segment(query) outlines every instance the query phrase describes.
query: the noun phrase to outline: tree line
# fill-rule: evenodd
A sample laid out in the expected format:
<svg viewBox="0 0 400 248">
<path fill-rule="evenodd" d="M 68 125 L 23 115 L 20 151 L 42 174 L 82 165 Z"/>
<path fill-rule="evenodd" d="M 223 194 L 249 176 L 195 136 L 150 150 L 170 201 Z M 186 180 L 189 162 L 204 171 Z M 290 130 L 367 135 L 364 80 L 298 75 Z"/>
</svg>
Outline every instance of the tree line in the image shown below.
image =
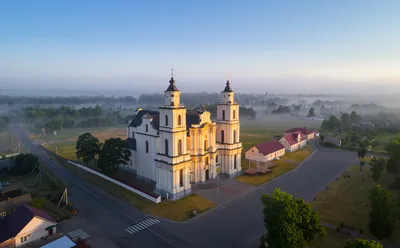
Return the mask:
<svg viewBox="0 0 400 248">
<path fill-rule="evenodd" d="M 131 154 L 126 141 L 119 138 L 111 138 L 106 140 L 102 143 L 95 137 L 90 133 L 84 133 L 78 137 L 76 145 L 76 154 L 77 158 L 82 160 L 85 165 L 90 165 L 95 166 L 107 174 L 113 173 L 118 171 L 120 165 L 125 165 L 129 163 Z"/>
</svg>

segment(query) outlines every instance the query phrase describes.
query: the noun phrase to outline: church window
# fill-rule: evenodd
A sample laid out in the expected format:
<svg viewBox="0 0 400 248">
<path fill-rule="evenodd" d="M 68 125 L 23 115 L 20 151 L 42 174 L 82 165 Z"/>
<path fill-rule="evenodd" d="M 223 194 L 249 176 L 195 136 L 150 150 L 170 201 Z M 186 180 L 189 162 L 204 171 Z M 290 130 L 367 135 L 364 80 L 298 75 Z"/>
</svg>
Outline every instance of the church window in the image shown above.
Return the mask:
<svg viewBox="0 0 400 248">
<path fill-rule="evenodd" d="M 132 139 L 135 139 L 135 134 L 136 133 L 132 132 Z"/>
<path fill-rule="evenodd" d="M 206 151 L 208 148 L 208 140 L 205 140 L 204 143 L 204 150 Z"/>
<path fill-rule="evenodd" d="M 145 127 L 145 131 L 148 132 L 148 124 L 146 124 Z"/>
<path fill-rule="evenodd" d="M 237 111 L 233 110 L 233 119 L 237 118 L 236 117 L 236 112 Z"/>
<path fill-rule="evenodd" d="M 168 126 L 168 115 L 165 115 L 165 126 Z"/>
<path fill-rule="evenodd" d="M 180 169 L 179 174 L 179 183 L 180 187 L 183 187 L 184 186 L 183 179 L 183 169 Z"/>
<path fill-rule="evenodd" d="M 179 139 L 178 142 L 178 155 L 182 155 L 182 140 Z"/>
<path fill-rule="evenodd" d="M 149 153 L 149 145 L 148 141 L 145 141 L 145 149 L 146 153 Z"/>
<path fill-rule="evenodd" d="M 222 120 L 225 120 L 225 110 L 222 110 Z"/>
<path fill-rule="evenodd" d="M 165 155 L 168 155 L 169 153 L 169 144 L 168 139 L 165 139 Z"/>
<path fill-rule="evenodd" d="M 181 115 L 178 115 L 178 126 L 182 125 L 182 119 Z"/>
<path fill-rule="evenodd" d="M 224 143 L 224 130 L 221 130 L 221 143 Z"/>
<path fill-rule="evenodd" d="M 216 163 L 218 163 L 218 155 L 216 155 Z"/>
<path fill-rule="evenodd" d="M 236 129 L 233 133 L 233 143 L 236 143 Z"/>
<path fill-rule="evenodd" d="M 234 169 L 237 169 L 237 156 L 235 153 L 234 158 L 234 162 L 233 160 L 234 164 Z"/>
<path fill-rule="evenodd" d="M 209 158 L 207 156 L 205 159 L 205 165 L 209 165 Z"/>
</svg>

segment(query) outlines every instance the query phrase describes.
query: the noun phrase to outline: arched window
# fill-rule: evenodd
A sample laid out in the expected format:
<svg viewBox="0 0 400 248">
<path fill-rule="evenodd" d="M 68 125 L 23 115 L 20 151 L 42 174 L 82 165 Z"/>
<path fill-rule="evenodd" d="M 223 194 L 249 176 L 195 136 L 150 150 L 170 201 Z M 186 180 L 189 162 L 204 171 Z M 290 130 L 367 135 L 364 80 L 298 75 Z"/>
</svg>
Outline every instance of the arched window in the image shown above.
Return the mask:
<svg viewBox="0 0 400 248">
<path fill-rule="evenodd" d="M 180 169 L 179 174 L 179 183 L 180 187 L 183 187 L 184 185 L 183 178 L 184 180 L 183 173 L 183 169 Z"/>
<path fill-rule="evenodd" d="M 233 143 L 236 143 L 236 129 L 233 133 Z"/>
<path fill-rule="evenodd" d="M 179 139 L 178 142 L 178 155 L 182 155 L 182 140 Z"/>
<path fill-rule="evenodd" d="M 221 143 L 224 143 L 224 130 L 221 130 Z"/>
<path fill-rule="evenodd" d="M 225 120 L 225 110 L 222 110 L 222 120 Z"/>
<path fill-rule="evenodd" d="M 217 154 L 216 156 L 216 163 L 220 162 L 217 160 L 219 159 Z"/>
<path fill-rule="evenodd" d="M 145 141 L 145 149 L 146 153 L 149 153 L 149 145 L 148 141 Z"/>
<path fill-rule="evenodd" d="M 169 144 L 168 139 L 165 139 L 165 155 L 168 155 L 169 153 Z"/>
<path fill-rule="evenodd" d="M 236 117 L 236 112 L 237 111 L 233 110 L 233 119 L 237 118 Z"/>
<path fill-rule="evenodd" d="M 178 115 L 178 124 L 179 126 L 182 125 L 182 119 L 181 115 Z"/>
<path fill-rule="evenodd" d="M 205 165 L 209 165 L 209 158 L 207 156 L 205 159 Z"/>
<path fill-rule="evenodd" d="M 148 124 L 146 124 L 145 129 L 146 132 L 148 132 Z"/>
<path fill-rule="evenodd" d="M 234 169 L 238 168 L 237 167 L 237 156 L 235 153 L 234 158 Z"/>
<path fill-rule="evenodd" d="M 204 143 L 204 150 L 206 151 L 208 148 L 208 140 L 205 140 Z"/>
<path fill-rule="evenodd" d="M 168 115 L 165 115 L 165 126 L 168 126 Z"/>
</svg>

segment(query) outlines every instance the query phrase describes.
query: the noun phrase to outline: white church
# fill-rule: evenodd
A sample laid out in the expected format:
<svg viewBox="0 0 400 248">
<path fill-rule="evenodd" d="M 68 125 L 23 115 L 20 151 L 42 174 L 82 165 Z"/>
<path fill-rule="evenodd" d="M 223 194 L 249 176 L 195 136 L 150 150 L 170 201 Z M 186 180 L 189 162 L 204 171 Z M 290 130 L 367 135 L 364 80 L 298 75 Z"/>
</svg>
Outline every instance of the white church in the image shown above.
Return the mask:
<svg viewBox="0 0 400 248">
<path fill-rule="evenodd" d="M 165 92 L 165 104 L 159 107 L 159 111 L 137 109 L 127 126 L 127 141 L 132 154 L 130 163 L 126 167 L 136 172 L 137 175 L 155 182 L 157 191 L 171 199 L 178 199 L 190 193 L 192 183 L 199 183 L 215 179 L 218 172 L 233 177 L 241 173 L 241 159 L 242 145 L 240 138 L 239 105 L 234 99 L 234 93 L 228 80 L 225 88 L 221 93 L 221 99 L 217 106 L 217 117 L 215 122 L 211 120 L 210 112 L 202 110 L 188 111 L 180 101 L 180 93 L 172 76 L 168 87 Z"/>
</svg>

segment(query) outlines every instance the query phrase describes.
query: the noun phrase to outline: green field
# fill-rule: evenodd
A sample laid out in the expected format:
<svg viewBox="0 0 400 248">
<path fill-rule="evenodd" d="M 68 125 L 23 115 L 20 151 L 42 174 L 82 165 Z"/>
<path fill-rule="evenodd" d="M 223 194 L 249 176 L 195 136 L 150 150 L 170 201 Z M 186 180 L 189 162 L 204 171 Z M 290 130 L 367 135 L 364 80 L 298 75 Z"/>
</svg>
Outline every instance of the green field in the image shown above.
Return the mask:
<svg viewBox="0 0 400 248">
<path fill-rule="evenodd" d="M 366 167 L 361 175 L 358 166 L 353 166 L 348 171 L 349 177 L 344 178 L 343 176 L 338 177 L 337 180 L 330 184 L 327 189 L 316 195 L 316 200 L 310 203 L 312 207 L 316 210 L 322 222 L 328 223 L 337 226 L 343 223 L 354 228 L 358 231 L 362 230 L 365 235 L 371 236 L 367 227 L 369 218 L 370 204 L 368 197 L 368 191 L 372 188 L 374 184 L 369 170 Z M 378 183 L 382 186 L 382 188 L 388 189 L 395 198 L 398 197 L 398 193 L 390 189 L 389 185 L 393 180 L 393 176 L 383 172 Z M 400 235 L 396 233 L 390 241 L 395 244 L 400 244 Z M 324 238 L 317 242 L 315 247 L 324 247 L 317 244 L 319 242 L 326 242 L 323 240 L 335 239 L 335 236 Z M 400 229 L 400 223 L 397 223 L 397 229 Z M 342 235 L 339 235 L 338 239 L 342 239 Z"/>
</svg>

